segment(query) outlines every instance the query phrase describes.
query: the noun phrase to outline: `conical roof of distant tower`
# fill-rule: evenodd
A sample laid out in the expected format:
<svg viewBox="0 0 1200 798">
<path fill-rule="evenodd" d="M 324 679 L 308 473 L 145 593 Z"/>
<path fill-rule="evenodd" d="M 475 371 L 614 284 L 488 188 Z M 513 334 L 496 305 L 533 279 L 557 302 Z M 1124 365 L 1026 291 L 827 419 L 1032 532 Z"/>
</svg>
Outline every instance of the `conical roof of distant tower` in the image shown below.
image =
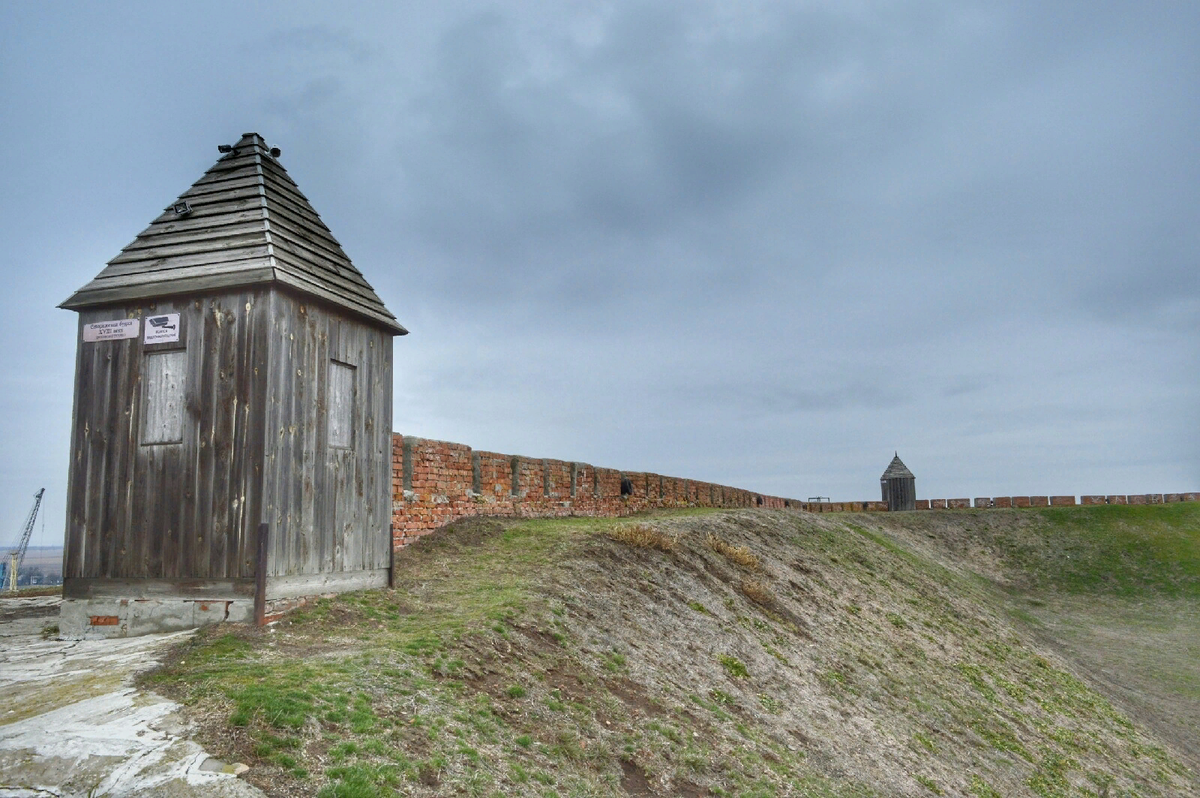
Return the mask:
<svg viewBox="0 0 1200 798">
<path fill-rule="evenodd" d="M 335 305 L 400 335 L 406 333 L 349 258 L 292 179 L 257 133 L 247 133 L 216 164 L 88 283 L 59 306 L 74 310 L 144 299 L 249 286 L 276 284 Z"/>
<path fill-rule="evenodd" d="M 887 480 L 895 478 L 909 478 L 916 479 L 912 473 L 899 458 L 897 453 L 883 474 L 880 480 Z"/>
</svg>

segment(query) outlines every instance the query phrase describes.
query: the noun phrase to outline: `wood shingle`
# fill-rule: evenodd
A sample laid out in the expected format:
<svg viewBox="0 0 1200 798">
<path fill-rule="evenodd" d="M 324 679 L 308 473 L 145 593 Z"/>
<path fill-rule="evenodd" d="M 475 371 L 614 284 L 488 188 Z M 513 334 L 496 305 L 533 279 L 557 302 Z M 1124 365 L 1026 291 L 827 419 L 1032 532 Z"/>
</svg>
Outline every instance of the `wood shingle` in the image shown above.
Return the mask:
<svg viewBox="0 0 1200 798">
<path fill-rule="evenodd" d="M 913 474 L 900 459 L 897 452 L 893 459 L 881 477 L 882 481 L 895 478 L 914 478 Z"/>
<path fill-rule="evenodd" d="M 258 133 L 246 133 L 241 140 L 126 247 L 94 279 L 61 304 L 62 308 L 76 310 L 177 295 L 276 284 L 332 304 L 396 334 L 407 334 L 348 257 L 314 209 Z"/>
</svg>

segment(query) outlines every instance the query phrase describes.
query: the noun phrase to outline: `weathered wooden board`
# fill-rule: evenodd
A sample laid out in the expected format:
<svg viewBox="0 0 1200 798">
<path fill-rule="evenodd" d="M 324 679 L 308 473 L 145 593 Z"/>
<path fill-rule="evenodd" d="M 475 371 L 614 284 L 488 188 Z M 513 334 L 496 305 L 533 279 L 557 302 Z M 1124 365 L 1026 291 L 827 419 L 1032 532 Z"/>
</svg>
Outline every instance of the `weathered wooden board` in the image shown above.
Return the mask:
<svg viewBox="0 0 1200 798">
<path fill-rule="evenodd" d="M 154 224 L 167 223 L 182 218 L 191 219 L 203 219 L 209 217 L 219 217 L 226 214 L 242 212 L 253 209 L 262 210 L 260 198 L 255 196 L 227 201 L 220 201 L 201 204 L 193 208 L 193 212 L 185 217 L 181 217 L 172 208 L 168 208 L 154 220 Z"/>
<path fill-rule="evenodd" d="M 223 263 L 215 266 L 194 267 L 190 270 L 180 270 L 181 274 L 174 273 L 156 283 L 155 288 L 164 302 L 170 295 L 186 293 L 193 295 L 224 289 L 241 289 L 258 284 L 265 284 L 276 282 L 275 270 L 264 264 L 253 270 L 229 270 Z M 144 282 L 120 282 L 115 285 L 105 285 L 105 281 L 97 279 L 89 287 L 89 299 L 96 301 L 102 300 L 106 303 L 126 303 L 142 299 L 146 289 Z"/>
<path fill-rule="evenodd" d="M 189 189 L 180 197 L 189 201 L 193 198 L 198 198 L 226 192 L 231 192 L 251 188 L 257 191 L 258 181 L 256 170 L 251 167 L 243 170 L 239 176 L 227 172 L 220 180 L 206 181 L 200 180 Z"/>
<path fill-rule="evenodd" d="M 217 229 L 223 226 L 238 224 L 251 221 L 262 221 L 265 213 L 261 207 L 255 206 L 235 213 L 231 213 L 215 218 L 202 218 L 180 217 L 154 225 L 141 233 L 136 239 L 140 241 L 152 238 L 160 233 L 173 233 L 194 231 L 198 233 Z"/>
<path fill-rule="evenodd" d="M 297 290 L 323 300 L 354 310 L 371 319 L 390 326 L 399 326 L 389 314 L 379 312 L 372 307 L 360 304 L 352 297 L 342 292 L 330 290 L 324 281 L 320 281 L 306 273 L 295 270 L 281 269 L 276 269 L 275 278 L 277 283 Z M 277 256 L 277 262 L 282 262 L 284 258 Z"/>
<path fill-rule="evenodd" d="M 183 443 L 183 391 L 186 377 L 187 357 L 186 349 L 150 352 L 144 360 L 145 368 L 143 376 L 142 419 L 140 445 L 150 445 Z"/>
<path fill-rule="evenodd" d="M 174 232 L 140 236 L 124 248 L 121 257 L 127 252 L 132 252 L 166 245 L 222 239 L 252 233 L 260 233 L 265 230 L 266 221 L 260 215 L 253 218 L 217 226 L 207 226 L 199 230 Z"/>
<path fill-rule="evenodd" d="M 269 475 L 264 490 L 264 519 L 272 524 L 270 573 L 272 577 L 387 568 L 391 501 L 390 431 L 391 427 L 391 336 L 387 331 L 361 323 L 325 305 L 282 292 L 273 293 L 272 356 L 266 413 L 266 461 Z M 353 383 L 340 389 L 353 405 L 348 412 L 331 401 L 330 373 L 339 373 L 333 363 L 344 364 L 339 379 L 351 379 Z M 330 412 L 350 421 L 348 434 L 330 428 Z M 334 445 L 330 437 L 339 437 L 351 446 Z"/>
<path fill-rule="evenodd" d="M 328 288 L 345 294 L 353 299 L 360 306 L 368 303 L 373 292 L 357 273 L 336 267 L 327 259 L 323 259 L 291 241 L 282 241 L 274 245 L 274 253 L 279 264 L 293 265 L 316 283 L 323 284 Z"/>
<path fill-rule="evenodd" d="M 63 598 L 82 599 L 104 597 L 127 598 L 156 598 L 179 597 L 216 600 L 245 599 L 253 595 L 254 587 L 253 580 L 245 579 L 207 580 L 191 579 L 113 578 L 75 578 L 64 584 Z"/>
<path fill-rule="evenodd" d="M 180 313 L 183 338 L 176 349 L 144 345 L 140 339 L 80 344 L 71 474 L 69 484 L 65 576 L 80 578 L 240 578 L 254 575 L 249 549 L 260 512 L 262 443 L 261 414 L 252 412 L 265 398 L 269 317 L 266 289 L 191 300 L 166 301 L 119 311 L 92 309 L 81 314 L 81 323 L 131 315 Z"/>
<path fill-rule="evenodd" d="M 257 179 L 258 169 L 253 160 L 246 158 L 235 164 L 228 161 L 220 161 L 198 180 L 195 185 L 218 184 L 228 180 L 236 180 L 248 176 Z"/>
<path fill-rule="evenodd" d="M 338 592 L 386 587 L 388 583 L 388 568 L 377 569 L 277 577 L 270 579 L 267 588 L 267 598 L 271 600 L 316 595 L 333 592 Z"/>
<path fill-rule="evenodd" d="M 154 246 L 141 246 L 127 249 L 120 255 L 110 261 L 110 265 L 136 263 L 204 253 L 215 253 L 237 249 L 252 249 L 264 245 L 262 229 L 252 229 L 241 232 L 233 232 L 220 236 L 193 237 L 183 241 L 165 242 L 160 239 L 153 242 Z"/>
<path fill-rule="evenodd" d="M 157 258 L 146 258 L 134 264 L 116 263 L 105 270 L 105 277 L 122 278 L 131 283 L 135 281 L 145 284 L 155 284 L 163 274 L 172 279 L 177 274 L 186 274 L 189 268 L 211 269 L 219 264 L 241 262 L 264 262 L 269 255 L 268 244 L 260 240 L 256 245 L 240 241 L 235 247 L 227 250 L 220 248 L 195 248 L 189 253 Z M 160 271 L 170 269 L 170 273 Z"/>
</svg>

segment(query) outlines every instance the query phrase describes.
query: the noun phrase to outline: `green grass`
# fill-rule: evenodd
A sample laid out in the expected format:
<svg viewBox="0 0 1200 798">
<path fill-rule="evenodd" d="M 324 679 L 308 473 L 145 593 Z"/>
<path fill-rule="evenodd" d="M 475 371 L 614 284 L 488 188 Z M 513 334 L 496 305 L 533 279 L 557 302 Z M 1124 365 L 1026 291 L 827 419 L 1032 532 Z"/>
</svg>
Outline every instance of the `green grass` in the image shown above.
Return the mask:
<svg viewBox="0 0 1200 798">
<path fill-rule="evenodd" d="M 1059 591 L 1071 594 L 1096 594 L 1135 598 L 1154 595 L 1200 598 L 1200 502 L 1142 506 L 1111 505 L 1012 511 L 1035 514 L 1041 522 L 1020 534 L 1001 534 L 995 540 L 1010 570 L 1018 574 L 1025 588 L 1035 591 Z"/>
<path fill-rule="evenodd" d="M 749 674 L 746 665 L 737 658 L 729 655 L 722 655 L 718 657 L 718 661 L 730 677 L 736 679 L 745 679 L 749 678 Z"/>
</svg>

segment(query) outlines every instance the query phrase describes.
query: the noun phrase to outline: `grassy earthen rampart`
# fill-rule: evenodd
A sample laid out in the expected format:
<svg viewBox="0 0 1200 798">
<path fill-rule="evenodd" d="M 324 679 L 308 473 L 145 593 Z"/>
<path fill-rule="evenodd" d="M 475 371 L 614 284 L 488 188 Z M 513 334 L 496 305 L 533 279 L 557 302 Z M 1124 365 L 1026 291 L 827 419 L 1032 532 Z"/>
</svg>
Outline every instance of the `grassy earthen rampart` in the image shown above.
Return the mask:
<svg viewBox="0 0 1200 798">
<path fill-rule="evenodd" d="M 249 778 L 272 795 L 364 796 L 411 795 L 1039 796 L 1172 796 L 1198 793 L 1190 723 L 1200 716 L 1194 648 L 1200 629 L 1200 511 L 1194 504 L 1156 506 L 817 515 L 760 510 L 688 511 L 630 519 L 467 519 L 399 554 L 396 590 L 350 594 L 319 602 L 265 631 L 212 627 L 180 649 L 148 682 L 187 703 L 213 753 L 251 763 Z M 1150 673 L 1104 651 L 1112 629 L 1165 665 Z M 1149 616 L 1137 608 L 1153 605 L 1171 613 Z"/>
</svg>

